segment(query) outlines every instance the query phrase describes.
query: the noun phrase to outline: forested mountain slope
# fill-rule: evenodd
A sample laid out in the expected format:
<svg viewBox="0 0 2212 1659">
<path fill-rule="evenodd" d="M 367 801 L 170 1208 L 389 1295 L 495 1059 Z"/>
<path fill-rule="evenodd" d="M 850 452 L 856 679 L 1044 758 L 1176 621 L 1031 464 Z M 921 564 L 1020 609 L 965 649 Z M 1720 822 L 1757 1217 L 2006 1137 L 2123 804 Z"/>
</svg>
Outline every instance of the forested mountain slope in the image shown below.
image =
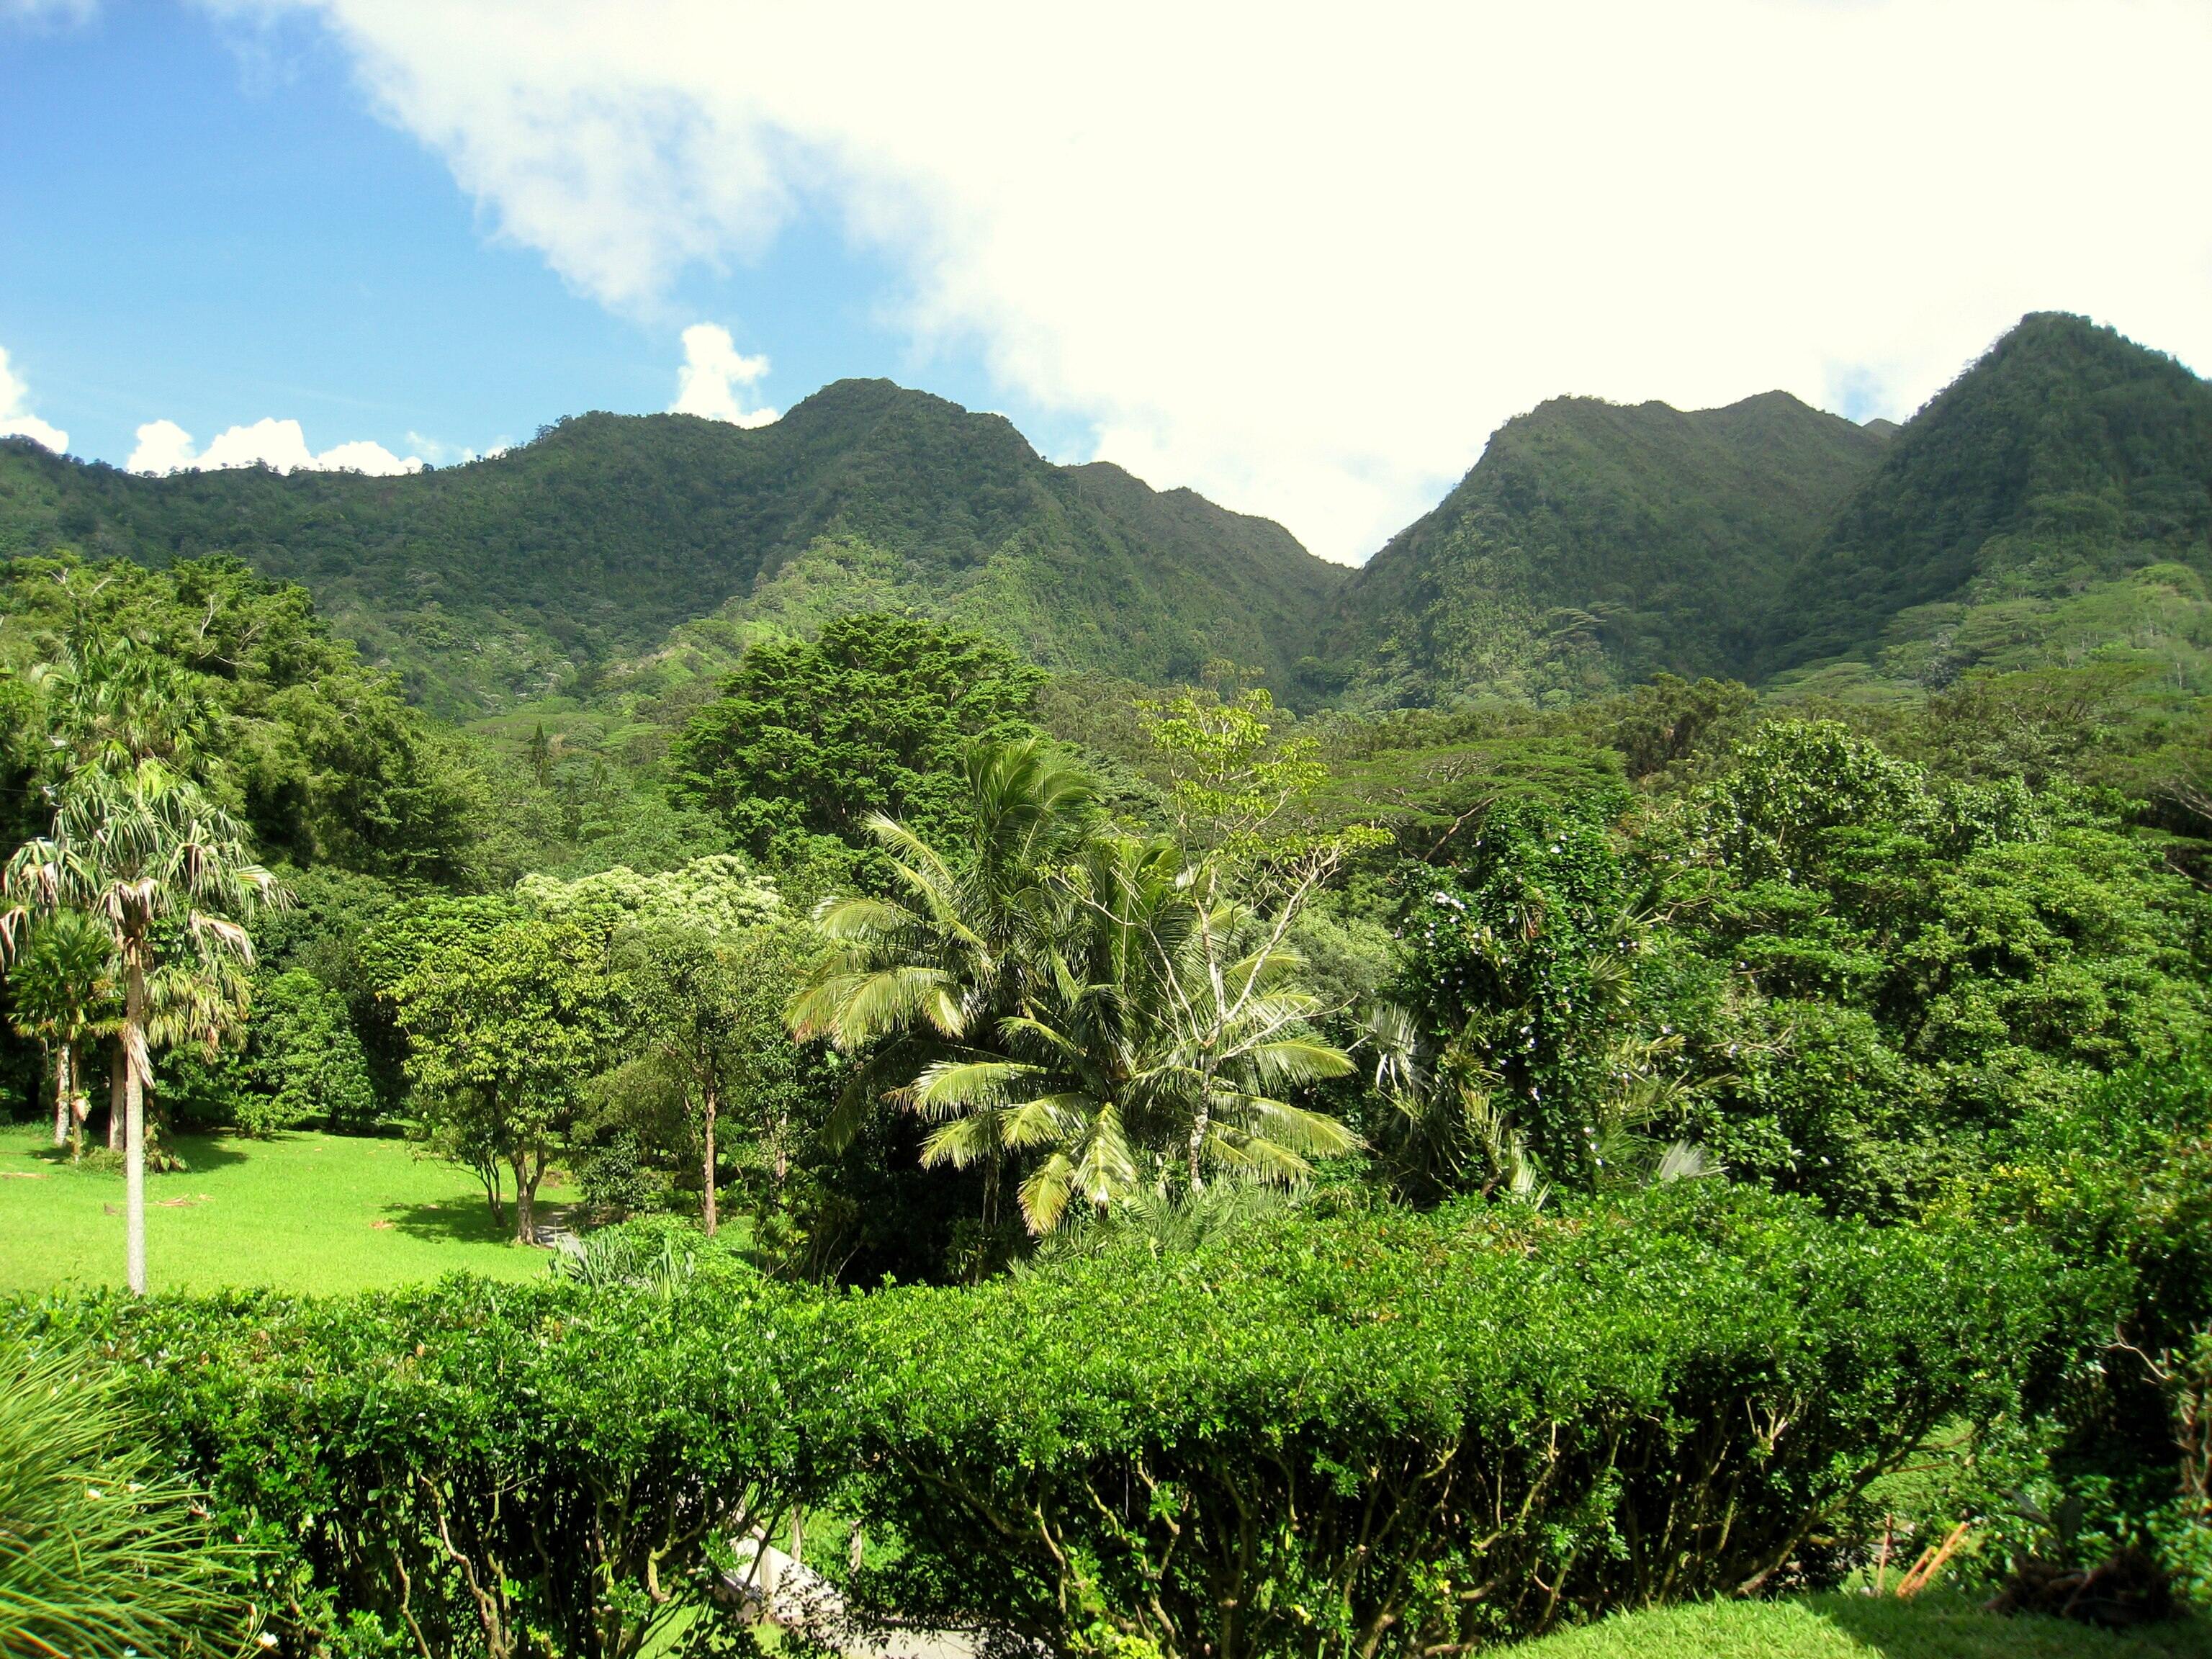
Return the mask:
<svg viewBox="0 0 2212 1659">
<path fill-rule="evenodd" d="M 843 381 L 823 389 L 772 425 L 752 431 L 684 416 L 573 417 L 501 457 L 406 477 L 227 470 L 152 479 L 59 459 L 25 442 L 0 444 L 0 553 L 42 553 L 61 545 L 157 564 L 178 556 L 231 550 L 264 574 L 303 582 L 339 629 L 399 671 L 419 701 L 459 714 L 567 684 L 587 690 L 603 664 L 651 651 L 673 626 L 727 607 L 738 618 L 796 623 L 870 605 L 924 609 L 1005 636 L 1049 666 L 1097 668 L 1155 682 L 1188 677 L 1220 654 L 1286 676 L 1342 572 L 1308 554 L 1279 525 L 1226 512 L 1184 490 L 1161 495 L 1110 466 L 1051 466 L 1006 421 L 882 381 Z"/>
<path fill-rule="evenodd" d="M 1803 556 L 1765 625 L 1751 670 L 1760 676 L 1824 658 L 1850 657 L 1936 684 L 1978 665 L 2016 665 L 2063 642 L 2068 654 L 2098 650 L 2154 625 L 2137 615 L 2139 591 L 2167 591 L 2202 605 L 2204 577 L 2212 574 L 2212 386 L 2175 361 L 2076 316 L 2032 314 L 1915 416 Z"/>
<path fill-rule="evenodd" d="M 1887 438 L 1776 392 L 1713 410 L 1685 412 L 1657 402 L 1627 407 L 1589 398 L 1556 398 L 1501 427 L 1462 483 L 1432 512 L 1393 538 L 1340 594 L 1322 649 L 1326 673 L 1360 704 L 1419 704 L 1477 691 L 1535 700 L 1605 691 L 1663 670 L 1687 675 L 1741 673 L 1760 642 L 1755 627 L 1778 604 L 1794 557 L 1820 534 L 1840 501 L 1874 467 Z"/>
</svg>

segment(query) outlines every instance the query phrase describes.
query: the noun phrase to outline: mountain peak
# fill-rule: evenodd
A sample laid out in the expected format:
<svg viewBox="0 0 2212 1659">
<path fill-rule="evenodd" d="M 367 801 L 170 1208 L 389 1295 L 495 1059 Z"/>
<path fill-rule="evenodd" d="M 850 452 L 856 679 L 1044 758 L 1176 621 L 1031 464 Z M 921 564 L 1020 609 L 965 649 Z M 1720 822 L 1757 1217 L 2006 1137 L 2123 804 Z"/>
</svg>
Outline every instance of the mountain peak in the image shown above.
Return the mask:
<svg viewBox="0 0 2212 1659">
<path fill-rule="evenodd" d="M 1978 585 L 1999 579 L 2015 590 L 2062 589 L 2169 559 L 2212 569 L 2212 387 L 2174 359 L 2076 314 L 2044 311 L 2023 318 L 1889 440 L 1882 459 L 1811 550 L 1765 633 L 1771 642 L 1760 661 L 1767 668 L 1808 661 L 1862 647 L 1901 611 L 1967 599 Z"/>
</svg>

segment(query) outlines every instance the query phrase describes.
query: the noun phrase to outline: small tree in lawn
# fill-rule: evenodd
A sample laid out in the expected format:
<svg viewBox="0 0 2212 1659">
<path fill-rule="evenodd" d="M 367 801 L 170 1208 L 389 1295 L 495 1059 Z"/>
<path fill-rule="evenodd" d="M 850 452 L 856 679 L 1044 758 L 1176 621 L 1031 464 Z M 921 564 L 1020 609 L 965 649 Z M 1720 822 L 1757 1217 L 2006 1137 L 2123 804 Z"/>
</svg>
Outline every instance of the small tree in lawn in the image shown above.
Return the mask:
<svg viewBox="0 0 2212 1659">
<path fill-rule="evenodd" d="M 15 1002 L 14 1024 L 20 1033 L 44 1043 L 54 1068 L 56 1100 L 53 1145 L 70 1145 L 73 1162 L 82 1156 L 82 1127 L 90 1106 L 82 1082 L 82 1049 L 87 1040 L 106 1029 L 118 978 L 112 940 L 106 927 L 80 912 L 64 908 L 32 923 L 9 978 Z"/>
<path fill-rule="evenodd" d="M 620 987 L 610 969 L 605 938 L 586 931 L 530 918 L 433 950 L 391 993 L 408 1036 L 415 1086 L 432 1139 L 506 1163 L 515 1184 L 515 1240 L 535 1243 L 535 1197 L 554 1152 L 564 1139 L 586 1084 L 614 1043 Z"/>
<path fill-rule="evenodd" d="M 144 1098 L 150 1075 L 150 1029 L 155 1012 L 151 981 L 162 970 L 200 970 L 219 980 L 225 966 L 251 964 L 252 945 L 242 920 L 260 908 L 289 903 L 289 894 L 254 860 L 244 830 L 196 785 L 160 761 L 148 758 L 125 769 L 82 769 L 64 788 L 51 837 L 26 843 L 9 862 L 3 880 L 10 907 L 0 915 L 0 945 L 17 949 L 33 919 L 74 908 L 105 929 L 121 967 L 125 994 L 121 1034 L 125 1079 L 127 1279 L 134 1294 L 146 1289 L 144 1217 Z"/>
<path fill-rule="evenodd" d="M 750 1068 L 750 1033 L 742 1021 L 744 985 L 736 953 L 726 942 L 699 929 L 665 927 L 641 931 L 625 941 L 624 951 L 635 1016 L 646 1036 L 646 1068 L 677 1098 L 685 1121 L 698 1128 L 702 1162 L 703 1228 L 710 1237 L 718 1231 L 717 1127 L 722 1109 Z"/>
<path fill-rule="evenodd" d="M 646 1039 L 642 1060 L 619 1075 L 654 1087 L 697 1133 L 702 1177 L 703 1230 L 711 1236 L 718 1226 L 718 1130 L 726 1117 L 735 1115 L 737 1127 L 756 1141 L 781 1184 L 791 1155 L 790 1102 L 773 1050 L 791 1042 L 781 1015 L 789 985 L 798 975 L 811 939 L 795 925 L 770 923 L 739 931 L 712 932 L 694 926 L 636 928 L 623 937 L 620 953 L 633 1020 Z"/>
</svg>

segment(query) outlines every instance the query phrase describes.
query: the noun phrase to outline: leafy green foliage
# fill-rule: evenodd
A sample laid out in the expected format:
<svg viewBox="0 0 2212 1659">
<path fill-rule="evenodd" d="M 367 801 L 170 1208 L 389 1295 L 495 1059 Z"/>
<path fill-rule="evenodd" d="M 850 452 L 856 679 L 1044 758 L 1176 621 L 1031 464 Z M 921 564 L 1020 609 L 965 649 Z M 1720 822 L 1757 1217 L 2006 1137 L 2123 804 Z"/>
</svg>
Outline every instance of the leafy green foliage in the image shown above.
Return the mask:
<svg viewBox="0 0 2212 1659">
<path fill-rule="evenodd" d="M 617 1033 L 617 990 L 609 972 L 610 936 L 605 930 L 531 918 L 506 921 L 486 927 L 453 927 L 448 940 L 432 945 L 390 990 L 409 1040 L 415 1100 L 430 1141 L 446 1154 L 478 1171 L 496 1211 L 500 1166 L 513 1172 L 516 1239 L 535 1243 L 534 1200 L 538 1186 L 580 1108 L 585 1085 L 614 1048 Z"/>
<path fill-rule="evenodd" d="M 256 1091 L 236 1121 L 246 1133 L 259 1133 L 312 1124 L 342 1132 L 368 1130 L 377 1121 L 377 1103 L 366 1060 L 344 998 L 310 974 L 295 969 L 262 978 L 256 983 L 245 1069 Z"/>
<path fill-rule="evenodd" d="M 1524 803 L 1491 812 L 1459 869 L 1442 878 L 1414 909 L 1409 962 L 1396 995 L 1425 1019 L 1448 1111 L 1464 1121 L 1458 1148 L 1447 1140 L 1442 1164 L 1426 1150 L 1425 1185 L 1462 1178 L 1488 1186 L 1516 1176 L 1520 1139 L 1553 1177 L 1591 1187 L 1638 1157 L 1638 1132 L 1659 1117 L 1680 1117 L 1675 1063 L 1681 1041 L 1671 1029 L 1649 1030 L 1649 991 L 1637 981 L 1650 942 L 1626 869 L 1601 823 Z"/>
<path fill-rule="evenodd" d="M 438 1288 L 343 1301 L 243 1295 L 155 1304 L 137 1314 L 96 1301 L 52 1315 L 109 1344 L 209 1486 L 219 1524 L 253 1547 L 258 1597 L 285 1650 L 358 1655 L 427 1651 L 510 1659 L 535 1652 L 622 1659 L 684 1633 L 736 1635 L 731 1539 L 767 1527 L 826 1486 L 837 1444 L 787 1404 L 792 1389 L 813 1385 L 816 1354 L 777 1337 L 804 1329 L 771 1291 L 723 1256 L 701 1261 L 691 1293 L 675 1297 L 453 1279 Z"/>
<path fill-rule="evenodd" d="M 693 717 L 671 750 L 678 799 L 720 813 L 743 843 L 758 852 L 809 834 L 861 842 L 871 814 L 897 816 L 927 834 L 941 833 L 958 820 L 957 757 L 972 740 L 1022 736 L 1040 675 L 1003 648 L 979 636 L 911 619 L 881 615 L 847 617 L 828 624 L 812 643 L 766 643 L 749 652 L 716 702 Z"/>
<path fill-rule="evenodd" d="M 1627 1208 L 1530 1224 L 1475 1214 L 1262 1231 L 1188 1257 L 1124 1252 L 969 1291 L 904 1291 L 846 1304 L 858 1339 L 866 1461 L 847 1500 L 866 1528 L 868 1559 L 848 1586 L 874 1604 L 952 1625 L 985 1618 L 1059 1651 L 1109 1651 L 1131 1639 L 1164 1654 L 1413 1652 L 1542 1628 L 1561 1619 L 1756 1583 L 1937 1420 L 1996 1413 L 2045 1331 L 2054 1284 L 2047 1260 L 1993 1237 L 1822 1223 L 1798 1206 L 1680 1187 Z"/>
<path fill-rule="evenodd" d="M 69 559 L 16 559 L 0 568 L 0 662 L 17 674 L 34 672 L 42 696 L 17 712 L 35 730 L 50 722 L 80 750 L 103 743 L 173 761 L 242 819 L 265 854 L 303 866 L 324 862 L 382 876 L 453 878 L 465 866 L 470 794 L 422 718 L 404 706 L 390 678 L 365 668 L 350 646 L 333 638 L 301 588 L 258 579 L 235 558 L 208 557 L 150 571 L 123 560 L 87 566 Z M 168 730 L 129 732 L 115 722 L 145 724 L 152 707 L 143 669 L 166 676 Z"/>
<path fill-rule="evenodd" d="M 2204 905 L 2188 884 L 2075 794 L 1948 782 L 1832 724 L 1776 723 L 1764 727 L 1711 783 L 1627 820 L 1626 838 L 1601 820 L 1535 802 L 1492 807 L 1458 868 L 1431 883 L 1407 911 L 1408 957 L 1396 995 L 1419 1014 L 1446 1118 L 1455 1180 L 1491 1184 L 1510 1176 L 1492 1151 L 1520 1133 L 1548 1176 L 1585 1184 L 1601 1178 L 1607 1139 L 1638 1127 L 1694 1139 L 1740 1178 L 1765 1180 L 1873 1213 L 1929 1201 L 1948 1174 L 1986 1158 L 1980 1137 L 2045 1103 L 2072 1097 L 2101 1073 L 2181 1052 L 2206 1029 Z"/>
<path fill-rule="evenodd" d="M 2042 1435 L 2024 1446 L 2002 1445 L 1964 1477 L 1954 1505 L 1977 1504 L 1988 1517 L 1998 1559 L 2036 1552 L 2067 1565 L 2094 1565 L 2115 1547 L 2151 1541 L 2193 1598 L 2212 1590 L 2212 1058 L 2203 1050 L 2118 1074 L 2076 1097 L 2034 1109 L 1998 1134 L 1990 1167 L 1957 1183 L 1945 1201 L 1953 1212 L 2037 1229 L 2073 1263 L 2105 1281 L 2100 1364 L 2057 1370 L 2039 1381 Z M 2063 1538 L 2031 1517 L 2071 1510 Z"/>
<path fill-rule="evenodd" d="M 1155 1255 L 1142 1240 L 987 1286 L 821 1298 L 764 1285 L 696 1236 L 645 1235 L 615 1261 L 527 1289 L 465 1282 L 347 1302 L 248 1296 L 126 1306 L 104 1300 L 14 1310 L 19 1328 L 85 1333 L 106 1346 L 210 1491 L 219 1524 L 255 1545 L 260 1598 L 286 1646 L 363 1652 L 388 1639 L 448 1652 L 622 1655 L 727 1618 L 745 1557 L 715 1542 L 775 1534 L 795 1505 L 858 1524 L 839 1577 L 854 1607 L 1086 1653 L 1139 1640 L 1162 1654 L 1415 1652 L 1763 1579 L 1942 1419 L 1985 1420 L 2005 1407 L 2066 1303 L 2069 1279 L 2033 1241 L 1959 1226 L 1876 1229 L 1753 1194 L 1680 1189 L 1550 1220 L 1474 1211 L 1327 1224 L 1266 1218 L 1185 1253 Z"/>
</svg>

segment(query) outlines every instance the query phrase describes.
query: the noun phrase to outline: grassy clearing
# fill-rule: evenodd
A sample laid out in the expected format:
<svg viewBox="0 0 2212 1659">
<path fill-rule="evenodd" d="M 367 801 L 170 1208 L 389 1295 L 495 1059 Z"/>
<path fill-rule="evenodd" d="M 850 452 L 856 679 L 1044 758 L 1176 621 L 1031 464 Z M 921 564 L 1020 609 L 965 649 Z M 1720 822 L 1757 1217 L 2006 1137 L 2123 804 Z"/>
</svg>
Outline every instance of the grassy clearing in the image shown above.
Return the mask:
<svg viewBox="0 0 2212 1659">
<path fill-rule="evenodd" d="M 416 1158 L 405 1142 L 301 1133 L 265 1141 L 208 1136 L 179 1137 L 185 1170 L 148 1177 L 149 1280 L 155 1290 L 203 1290 L 260 1284 L 300 1291 L 340 1292 L 425 1280 L 459 1268 L 513 1280 L 544 1273 L 546 1252 L 514 1246 L 492 1224 L 480 1188 L 468 1171 Z M 123 1179 L 119 1169 L 72 1168 L 54 1155 L 40 1125 L 0 1128 L 0 1295 L 76 1285 L 121 1285 L 124 1263 Z M 550 1182 L 540 1192 L 541 1205 L 574 1196 Z"/>
<path fill-rule="evenodd" d="M 2051 1620 L 1998 1618 L 1960 1599 L 1934 1595 L 1916 1602 L 1837 1595 L 1776 1602 L 1711 1602 L 1623 1615 L 1515 1649 L 1516 1659 L 2212 1659 L 2212 1626 L 2200 1620 L 2156 1626 L 2124 1636 Z"/>
</svg>

